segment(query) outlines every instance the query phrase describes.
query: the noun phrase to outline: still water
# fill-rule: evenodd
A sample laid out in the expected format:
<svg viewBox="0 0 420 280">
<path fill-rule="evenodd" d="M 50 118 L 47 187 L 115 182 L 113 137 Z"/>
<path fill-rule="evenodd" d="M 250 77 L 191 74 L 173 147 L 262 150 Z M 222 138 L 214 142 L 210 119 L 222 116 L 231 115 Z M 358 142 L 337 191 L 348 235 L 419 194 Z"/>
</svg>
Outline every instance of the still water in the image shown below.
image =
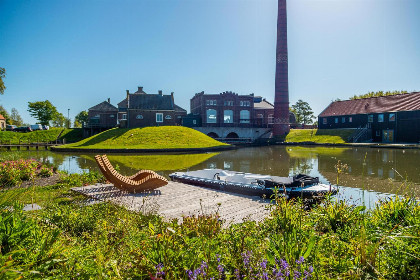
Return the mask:
<svg viewBox="0 0 420 280">
<path fill-rule="evenodd" d="M 340 190 L 337 197 L 358 205 L 363 204 L 371 208 L 380 199 L 384 199 L 390 195 L 399 195 L 408 194 L 420 197 L 420 150 L 357 148 L 294 146 L 266 146 L 245 148 L 217 153 L 189 154 L 142 155 L 138 154 L 108 154 L 109 159 L 112 163 L 119 166 L 121 173 L 130 175 L 141 169 L 151 169 L 167 177 L 171 172 L 202 169 L 207 168 L 218 168 L 238 171 L 281 176 L 288 176 L 303 173 L 318 177 L 322 183 L 338 185 Z M 19 156 L 25 158 L 35 158 L 53 163 L 63 170 L 73 173 L 94 170 L 98 170 L 94 158 L 94 154 L 87 154 L 78 153 L 70 154 L 45 151 L 20 151 Z M 336 167 L 339 160 L 345 166 L 339 174 Z"/>
</svg>

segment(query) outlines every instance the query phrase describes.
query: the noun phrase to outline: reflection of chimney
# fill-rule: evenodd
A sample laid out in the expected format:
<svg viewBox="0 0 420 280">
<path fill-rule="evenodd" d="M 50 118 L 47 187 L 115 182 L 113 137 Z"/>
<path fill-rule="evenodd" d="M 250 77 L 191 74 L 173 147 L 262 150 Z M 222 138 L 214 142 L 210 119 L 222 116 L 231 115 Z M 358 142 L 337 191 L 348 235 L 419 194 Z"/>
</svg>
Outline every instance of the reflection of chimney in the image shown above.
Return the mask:
<svg viewBox="0 0 420 280">
<path fill-rule="evenodd" d="M 162 90 L 160 90 L 158 91 L 159 95 L 162 95 Z"/>
<path fill-rule="evenodd" d="M 108 101 L 109 104 L 110 102 L 110 98 L 109 97 L 107 101 Z"/>
</svg>

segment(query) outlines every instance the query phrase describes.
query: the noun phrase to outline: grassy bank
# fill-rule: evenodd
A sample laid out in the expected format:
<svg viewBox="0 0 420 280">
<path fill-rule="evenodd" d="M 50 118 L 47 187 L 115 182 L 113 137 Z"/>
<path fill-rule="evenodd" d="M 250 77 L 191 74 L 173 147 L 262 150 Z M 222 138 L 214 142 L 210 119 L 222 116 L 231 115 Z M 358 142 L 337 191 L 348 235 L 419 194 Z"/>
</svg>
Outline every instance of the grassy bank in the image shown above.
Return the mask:
<svg viewBox="0 0 420 280">
<path fill-rule="evenodd" d="M 82 140 L 82 129 L 78 128 L 72 129 L 66 129 L 60 134 L 63 129 L 61 128 L 52 128 L 49 130 L 43 130 L 24 133 L 13 132 L 9 131 L 0 131 L 0 142 L 7 144 L 11 143 L 12 144 L 25 143 L 32 142 L 30 143 L 39 142 L 47 142 L 56 141 L 57 137 L 60 135 L 59 140 L 66 139 L 67 142 L 76 142 Z"/>
<path fill-rule="evenodd" d="M 285 142 L 307 142 L 322 143 L 337 144 L 342 143 L 346 143 L 348 138 L 353 134 L 354 130 L 350 129 L 292 129 L 286 137 Z"/>
<path fill-rule="evenodd" d="M 221 146 L 228 146 L 228 145 L 215 140 L 200 132 L 190 128 L 175 126 L 165 126 L 161 127 L 151 127 L 127 129 L 116 128 L 105 131 L 101 133 L 85 139 L 76 143 L 61 146 L 60 148 L 96 149 L 178 149 L 205 148 Z"/>
<path fill-rule="evenodd" d="M 394 198 L 383 202 L 371 210 L 328 200 L 324 203 L 306 211 L 301 202 L 276 199 L 270 211 L 270 217 L 259 223 L 248 221 L 234 225 L 224 225 L 216 213 L 203 213 L 197 217 L 185 217 L 182 224 L 176 220 L 165 221 L 153 212 L 145 213 L 135 213 L 108 203 L 85 205 L 83 198 L 69 191 L 70 187 L 104 181 L 97 173 L 63 175 L 59 183 L 51 186 L 7 190 L 0 193 L 0 235 L 2 242 L 0 258 L 0 273 L 2 278 L 73 279 L 196 279 L 305 279 L 418 279 L 420 275 L 420 208 L 418 202 L 409 198 Z M 22 212 L 19 203 L 32 203 L 42 204 L 43 210 L 32 212 Z"/>
</svg>

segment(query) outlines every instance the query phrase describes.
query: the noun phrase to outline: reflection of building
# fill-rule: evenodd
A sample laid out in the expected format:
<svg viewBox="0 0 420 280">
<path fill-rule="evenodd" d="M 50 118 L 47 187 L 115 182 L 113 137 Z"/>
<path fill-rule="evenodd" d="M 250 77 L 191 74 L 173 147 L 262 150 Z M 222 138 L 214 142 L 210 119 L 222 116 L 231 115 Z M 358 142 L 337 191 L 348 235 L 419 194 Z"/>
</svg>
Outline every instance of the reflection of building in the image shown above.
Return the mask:
<svg viewBox="0 0 420 280">
<path fill-rule="evenodd" d="M 338 101 L 333 102 L 318 116 L 318 124 L 320 129 L 353 128 L 360 128 L 360 134 L 366 133 L 368 141 L 370 139 L 376 142 L 420 142 L 420 92 L 414 92 L 412 93 L 352 100 Z"/>
<path fill-rule="evenodd" d="M 119 103 L 118 104 L 118 119 L 121 127 L 126 127 L 130 128 L 137 127 L 155 126 L 174 125 L 181 125 L 181 118 L 187 114 L 186 110 L 183 109 L 174 103 L 174 96 L 173 92 L 169 95 L 164 95 L 161 90 L 156 94 L 148 94 L 143 91 L 143 87 L 138 87 L 138 91 L 131 93 L 127 90 L 126 98 Z"/>
</svg>

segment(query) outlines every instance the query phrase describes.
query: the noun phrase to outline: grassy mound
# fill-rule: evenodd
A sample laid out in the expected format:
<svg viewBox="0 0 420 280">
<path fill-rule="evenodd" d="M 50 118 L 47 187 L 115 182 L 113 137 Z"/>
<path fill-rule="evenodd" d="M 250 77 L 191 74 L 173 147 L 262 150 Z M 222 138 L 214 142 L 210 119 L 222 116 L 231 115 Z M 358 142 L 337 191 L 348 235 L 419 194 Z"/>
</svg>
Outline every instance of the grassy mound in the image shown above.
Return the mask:
<svg viewBox="0 0 420 280">
<path fill-rule="evenodd" d="M 335 143 L 333 144 L 342 143 L 346 143 L 348 138 L 353 134 L 354 130 L 352 129 L 292 129 L 286 137 L 285 142 L 303 142 L 326 143 Z"/>
<path fill-rule="evenodd" d="M 66 139 L 67 142 L 76 142 L 82 139 L 82 128 L 66 129 L 60 134 L 63 129 L 61 128 L 52 128 L 49 130 L 40 130 L 26 133 L 22 133 L 7 131 L 0 131 L 0 140 L 2 143 L 9 144 L 27 143 L 30 142 L 32 143 L 37 142 L 48 142 L 55 141 L 59 135 L 60 135 L 59 140 Z"/>
<path fill-rule="evenodd" d="M 175 126 L 163 126 L 161 127 L 151 127 L 127 129 L 116 128 L 105 131 L 101 133 L 85 139 L 76 143 L 61 146 L 60 148 L 96 149 L 177 149 L 206 148 L 220 146 L 226 146 L 227 144 L 222 143 L 211 138 L 200 132 L 190 128 Z"/>
</svg>

